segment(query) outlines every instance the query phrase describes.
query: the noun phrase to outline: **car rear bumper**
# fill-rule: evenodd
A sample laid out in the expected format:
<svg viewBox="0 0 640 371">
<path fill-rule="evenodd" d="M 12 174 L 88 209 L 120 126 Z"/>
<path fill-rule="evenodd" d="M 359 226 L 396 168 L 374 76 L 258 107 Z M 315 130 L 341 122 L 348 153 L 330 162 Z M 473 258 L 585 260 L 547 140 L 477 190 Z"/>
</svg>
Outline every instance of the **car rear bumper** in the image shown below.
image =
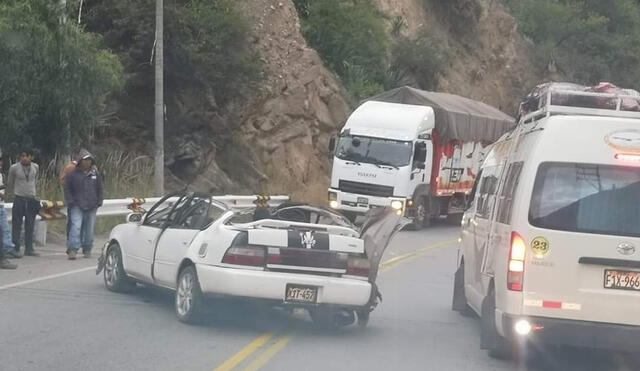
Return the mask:
<svg viewBox="0 0 640 371">
<path fill-rule="evenodd" d="M 541 317 L 523 316 L 503 315 L 503 324 L 506 336 L 513 338 L 519 338 L 513 330 L 515 322 L 521 319 L 526 319 L 535 327 L 541 327 L 541 329 L 532 331 L 526 338 L 527 342 L 555 345 L 562 345 L 613 350 L 625 352 L 640 351 L 640 345 L 638 341 L 640 337 L 640 326 L 561 319 Z"/>
<path fill-rule="evenodd" d="M 371 295 L 372 286 L 368 281 L 353 279 L 333 277 L 316 276 L 305 274 L 286 273 L 239 269 L 197 264 L 196 268 L 203 294 L 230 296 L 284 302 L 286 284 L 294 284 L 318 287 L 317 301 L 318 305 L 326 304 L 353 307 L 363 307 L 368 305 Z"/>
</svg>

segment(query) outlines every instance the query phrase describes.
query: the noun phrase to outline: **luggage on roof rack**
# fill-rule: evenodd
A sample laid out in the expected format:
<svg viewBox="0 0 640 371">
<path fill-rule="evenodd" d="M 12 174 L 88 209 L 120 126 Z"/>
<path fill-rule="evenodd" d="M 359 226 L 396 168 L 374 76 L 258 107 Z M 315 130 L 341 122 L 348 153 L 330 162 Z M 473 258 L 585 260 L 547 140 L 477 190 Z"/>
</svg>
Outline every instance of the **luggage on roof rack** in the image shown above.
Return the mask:
<svg viewBox="0 0 640 371">
<path fill-rule="evenodd" d="M 602 82 L 596 86 L 590 87 L 577 84 L 552 82 L 536 86 L 522 101 L 519 108 L 518 121 L 523 122 L 537 119 L 541 117 L 556 114 L 590 115 L 618 117 L 629 117 L 640 118 L 640 93 L 631 89 L 622 89 L 610 83 Z"/>
</svg>

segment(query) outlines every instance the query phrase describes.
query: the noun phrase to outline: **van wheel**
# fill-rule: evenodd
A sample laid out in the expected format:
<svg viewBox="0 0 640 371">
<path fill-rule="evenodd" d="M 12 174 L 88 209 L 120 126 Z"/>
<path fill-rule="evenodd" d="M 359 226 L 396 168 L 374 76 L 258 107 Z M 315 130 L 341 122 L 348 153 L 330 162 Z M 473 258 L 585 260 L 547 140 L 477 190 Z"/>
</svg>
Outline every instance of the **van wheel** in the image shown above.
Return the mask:
<svg viewBox="0 0 640 371">
<path fill-rule="evenodd" d="M 487 349 L 489 357 L 500 359 L 509 359 L 513 357 L 514 351 L 512 346 L 513 342 L 503 337 L 497 332 L 495 320 L 495 294 L 492 288 L 490 293 L 483 301 L 481 315 L 481 349 Z"/>
<path fill-rule="evenodd" d="M 202 318 L 202 313 L 203 299 L 197 274 L 194 266 L 192 265 L 186 267 L 180 272 L 177 284 L 175 299 L 175 311 L 178 318 L 181 322 L 192 324 L 198 323 Z"/>
<path fill-rule="evenodd" d="M 453 294 L 452 303 L 452 310 L 458 312 L 464 316 L 469 317 L 474 315 L 473 311 L 468 304 L 466 297 L 465 291 L 464 266 L 464 261 L 462 261 L 455 273 L 454 280 Z"/>
<path fill-rule="evenodd" d="M 370 311 L 367 307 L 366 309 L 357 310 L 356 312 L 357 318 L 357 324 L 359 328 L 363 329 L 367 327 L 370 317 Z"/>
</svg>

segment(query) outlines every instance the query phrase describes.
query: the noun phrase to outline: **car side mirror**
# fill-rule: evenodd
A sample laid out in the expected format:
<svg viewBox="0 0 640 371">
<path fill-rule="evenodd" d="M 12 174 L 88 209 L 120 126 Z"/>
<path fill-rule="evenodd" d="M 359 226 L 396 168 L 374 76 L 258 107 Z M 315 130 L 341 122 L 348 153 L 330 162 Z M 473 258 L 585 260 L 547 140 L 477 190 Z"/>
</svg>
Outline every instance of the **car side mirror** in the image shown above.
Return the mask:
<svg viewBox="0 0 640 371">
<path fill-rule="evenodd" d="M 135 212 L 133 213 L 129 213 L 126 218 L 127 223 L 139 223 L 142 221 L 143 215 L 143 214 Z"/>
<path fill-rule="evenodd" d="M 424 170 L 426 167 L 424 162 L 416 162 L 415 161 L 414 166 L 415 169 Z"/>
</svg>

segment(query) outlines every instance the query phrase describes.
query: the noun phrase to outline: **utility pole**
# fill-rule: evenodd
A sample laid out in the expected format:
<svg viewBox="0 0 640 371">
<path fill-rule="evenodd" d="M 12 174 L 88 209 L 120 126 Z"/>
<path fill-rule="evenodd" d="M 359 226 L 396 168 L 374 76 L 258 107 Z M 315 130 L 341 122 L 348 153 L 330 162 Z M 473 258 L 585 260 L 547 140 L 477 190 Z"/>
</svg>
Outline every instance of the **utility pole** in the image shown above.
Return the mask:
<svg viewBox="0 0 640 371">
<path fill-rule="evenodd" d="M 164 196 L 164 113 L 163 90 L 163 0 L 156 0 L 156 33 L 155 56 L 155 142 L 154 181 L 156 196 Z"/>
<path fill-rule="evenodd" d="M 64 146 L 62 162 L 59 166 L 63 166 L 71 160 L 71 124 L 69 120 L 69 116 L 67 111 L 64 108 L 60 113 L 60 117 L 63 122 L 63 134 Z M 60 69 L 59 73 L 62 74 L 65 65 L 64 56 L 61 51 L 64 43 L 65 29 L 67 21 L 67 0 L 60 0 L 59 3 L 60 8 L 59 23 L 60 23 L 59 36 L 60 59 L 59 60 Z"/>
</svg>

